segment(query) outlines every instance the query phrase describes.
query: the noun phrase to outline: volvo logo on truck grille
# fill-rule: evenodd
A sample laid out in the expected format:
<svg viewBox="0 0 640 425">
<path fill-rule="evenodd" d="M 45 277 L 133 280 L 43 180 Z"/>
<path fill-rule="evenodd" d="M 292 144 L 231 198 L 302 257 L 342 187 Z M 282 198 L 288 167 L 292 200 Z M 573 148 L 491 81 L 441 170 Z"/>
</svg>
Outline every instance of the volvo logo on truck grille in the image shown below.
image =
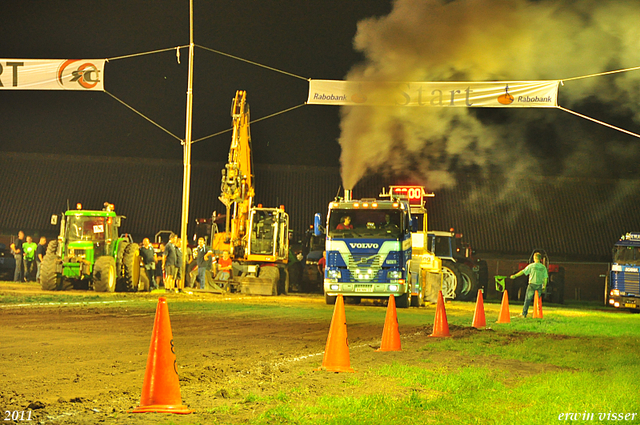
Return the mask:
<svg viewBox="0 0 640 425">
<path fill-rule="evenodd" d="M 350 243 L 351 248 L 368 249 L 377 249 L 379 248 L 379 244 L 377 243 Z"/>
</svg>

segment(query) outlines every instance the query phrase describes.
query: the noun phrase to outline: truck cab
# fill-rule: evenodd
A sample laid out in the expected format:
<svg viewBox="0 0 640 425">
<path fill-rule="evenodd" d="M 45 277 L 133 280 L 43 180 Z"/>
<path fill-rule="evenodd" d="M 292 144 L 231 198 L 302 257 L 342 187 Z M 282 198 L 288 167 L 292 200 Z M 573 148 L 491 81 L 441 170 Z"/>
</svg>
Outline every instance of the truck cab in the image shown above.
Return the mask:
<svg viewBox="0 0 640 425">
<path fill-rule="evenodd" d="M 623 234 L 619 241 L 615 243 L 612 252 L 612 264 L 606 279 L 605 288 L 605 303 L 616 308 L 626 308 L 633 312 L 640 312 L 640 232 Z"/>
<path fill-rule="evenodd" d="M 392 293 L 396 298 L 396 306 L 401 307 L 408 307 L 411 300 L 408 271 L 412 254 L 411 233 L 411 217 L 409 205 L 406 201 L 393 200 L 360 199 L 362 200 L 340 200 L 330 203 L 326 226 L 326 264 L 324 284 L 324 291 L 327 304 L 334 304 L 338 293 L 359 301 L 362 297 L 387 299 Z"/>
</svg>

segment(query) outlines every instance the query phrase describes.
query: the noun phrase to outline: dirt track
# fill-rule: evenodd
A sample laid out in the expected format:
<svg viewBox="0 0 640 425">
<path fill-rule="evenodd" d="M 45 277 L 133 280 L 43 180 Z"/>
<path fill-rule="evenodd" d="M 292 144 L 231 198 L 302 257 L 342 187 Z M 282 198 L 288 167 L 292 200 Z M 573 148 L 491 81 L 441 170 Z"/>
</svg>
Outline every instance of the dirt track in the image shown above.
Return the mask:
<svg viewBox="0 0 640 425">
<path fill-rule="evenodd" d="M 329 325 L 327 320 L 318 320 L 318 311 L 330 318 L 330 309 L 319 296 L 255 297 L 171 294 L 168 299 L 183 402 L 195 411 L 192 415 L 130 414 L 126 412 L 139 404 L 158 295 L 132 295 L 101 298 L 109 304 L 18 306 L 0 308 L 0 383 L 0 406 L 3 411 L 30 410 L 35 423 L 93 424 L 200 423 L 242 423 L 257 417 L 268 407 L 268 398 L 294 390 L 305 392 L 311 397 L 335 393 L 346 394 L 355 390 L 343 384 L 354 375 L 313 371 L 321 364 Z M 427 342 L 431 327 L 402 328 L 403 352 L 377 353 L 382 323 L 355 323 L 348 326 L 352 367 L 361 370 L 395 360 L 410 363 L 428 360 L 432 367 L 447 367 L 458 360 L 417 350 Z M 314 318 L 253 316 L 248 305 L 275 304 L 294 307 L 314 306 Z M 215 316 L 208 312 L 188 310 L 188 300 L 207 301 L 213 310 L 222 303 L 238 304 L 243 313 Z M 393 393 L 407 390 L 370 377 L 367 391 Z M 476 330 L 451 327 L 455 336 L 463 337 Z M 501 365 L 515 372 L 524 369 L 520 363 Z M 535 373 L 528 364 L 527 373 Z"/>
</svg>

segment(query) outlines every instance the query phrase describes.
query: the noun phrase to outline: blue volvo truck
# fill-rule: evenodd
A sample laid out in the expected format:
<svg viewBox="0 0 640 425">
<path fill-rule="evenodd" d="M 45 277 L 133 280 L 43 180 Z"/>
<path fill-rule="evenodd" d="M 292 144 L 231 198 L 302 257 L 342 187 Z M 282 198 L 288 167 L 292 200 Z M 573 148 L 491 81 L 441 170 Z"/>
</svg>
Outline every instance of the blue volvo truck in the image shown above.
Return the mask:
<svg viewBox="0 0 640 425">
<path fill-rule="evenodd" d="M 440 265 L 435 256 L 424 251 L 425 244 L 420 238 L 426 238 L 426 233 L 418 228 L 426 229 L 426 212 L 423 199 L 425 195 L 422 187 L 391 186 L 389 193 L 382 192 L 381 196 L 389 199 L 351 199 L 351 191 L 345 191 L 345 197 L 337 199 L 329 204 L 325 230 L 326 236 L 326 265 L 324 279 L 324 291 L 326 304 L 334 304 L 339 293 L 357 304 L 362 298 L 387 299 L 393 293 L 398 308 L 423 305 L 425 298 L 425 284 L 427 273 L 435 267 L 435 275 L 440 277 Z M 316 228 L 319 228 L 320 217 L 316 214 Z M 424 225 L 417 225 L 422 216 Z"/>
<path fill-rule="evenodd" d="M 640 232 L 632 232 L 622 236 L 619 241 L 615 243 L 613 250 L 613 255 L 611 267 L 606 279 L 605 290 L 605 302 L 616 308 L 625 308 L 635 312 L 640 312 Z"/>
</svg>

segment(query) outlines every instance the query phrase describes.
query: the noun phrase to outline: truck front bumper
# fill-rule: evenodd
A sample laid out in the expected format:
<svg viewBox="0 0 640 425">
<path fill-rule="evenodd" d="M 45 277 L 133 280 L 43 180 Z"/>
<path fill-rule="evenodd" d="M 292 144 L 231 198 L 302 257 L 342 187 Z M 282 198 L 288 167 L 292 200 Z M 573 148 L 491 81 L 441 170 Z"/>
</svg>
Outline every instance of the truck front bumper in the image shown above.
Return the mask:
<svg viewBox="0 0 640 425">
<path fill-rule="evenodd" d="M 379 298 L 383 297 L 387 299 L 392 293 L 395 297 L 403 295 L 407 292 L 407 287 L 406 283 L 394 283 L 390 282 L 376 283 L 338 283 L 325 280 L 324 285 L 324 291 L 326 295 L 333 296 L 340 294 L 344 296 L 363 297 Z"/>
<path fill-rule="evenodd" d="M 621 296 L 623 295 L 615 296 L 609 296 L 609 305 L 616 308 L 626 308 L 636 310 L 640 310 L 640 298 L 628 296 Z"/>
</svg>

